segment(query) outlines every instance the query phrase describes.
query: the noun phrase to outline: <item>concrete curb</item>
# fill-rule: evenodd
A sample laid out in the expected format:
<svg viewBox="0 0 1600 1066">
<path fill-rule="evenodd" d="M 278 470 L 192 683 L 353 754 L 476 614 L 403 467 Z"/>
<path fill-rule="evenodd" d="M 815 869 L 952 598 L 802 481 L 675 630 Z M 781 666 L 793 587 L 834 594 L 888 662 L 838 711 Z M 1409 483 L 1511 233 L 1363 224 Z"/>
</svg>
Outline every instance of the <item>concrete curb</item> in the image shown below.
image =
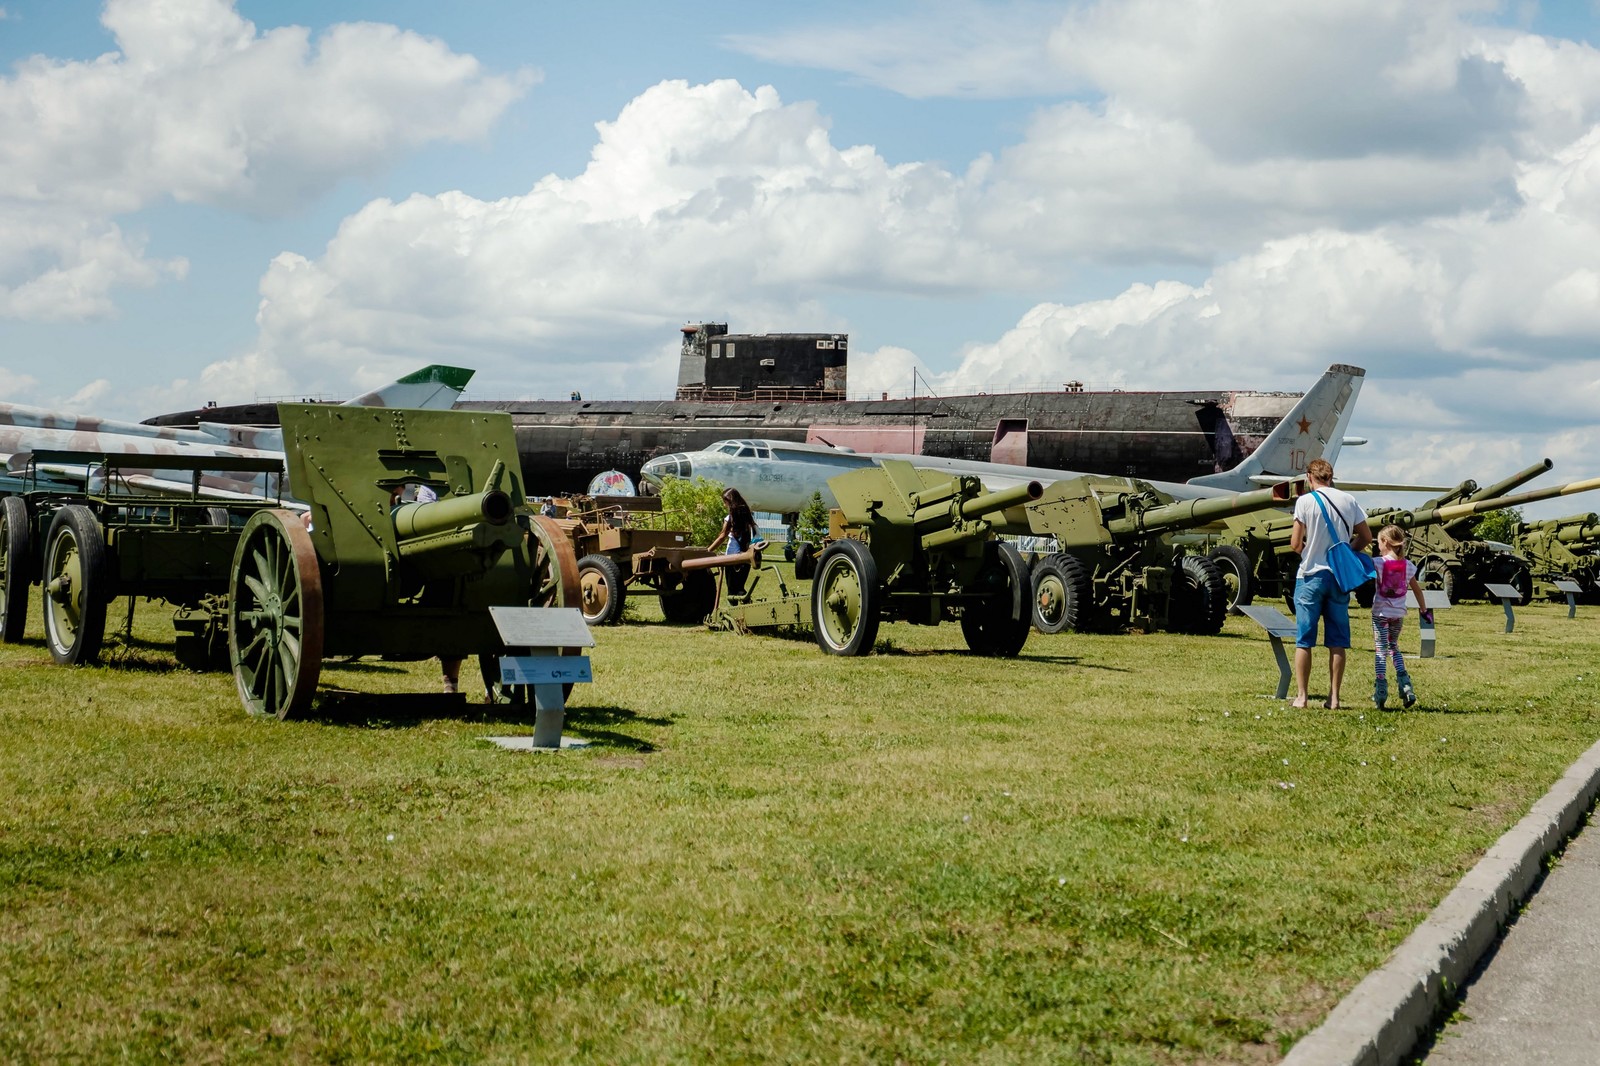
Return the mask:
<svg viewBox="0 0 1600 1066">
<path fill-rule="evenodd" d="M 1381 967 L 1369 974 L 1335 1007 L 1323 1024 L 1296 1044 L 1282 1061 L 1282 1066 L 1396 1066 L 1428 1031 L 1445 1000 L 1463 985 L 1496 938 L 1512 910 L 1521 902 L 1540 874 L 1544 859 L 1563 845 L 1600 794 L 1600 745 L 1599 741 L 1584 753 L 1519 823 L 1503 836 Z"/>
</svg>

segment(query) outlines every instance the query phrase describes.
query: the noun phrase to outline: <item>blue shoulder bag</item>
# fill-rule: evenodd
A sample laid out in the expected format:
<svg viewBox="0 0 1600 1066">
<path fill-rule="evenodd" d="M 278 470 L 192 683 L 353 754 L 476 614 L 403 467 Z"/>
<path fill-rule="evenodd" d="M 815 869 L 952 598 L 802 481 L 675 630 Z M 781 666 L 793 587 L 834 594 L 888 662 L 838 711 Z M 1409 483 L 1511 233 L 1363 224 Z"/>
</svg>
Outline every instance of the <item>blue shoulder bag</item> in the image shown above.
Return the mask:
<svg viewBox="0 0 1600 1066">
<path fill-rule="evenodd" d="M 1349 593 L 1375 577 L 1375 562 L 1368 553 L 1358 552 L 1348 544 L 1349 530 L 1347 526 L 1344 539 L 1336 542 L 1327 551 L 1327 561 L 1340 592 Z M 1314 490 L 1312 494 L 1316 501 L 1331 535 L 1333 531 L 1331 519 L 1320 494 Z"/>
</svg>

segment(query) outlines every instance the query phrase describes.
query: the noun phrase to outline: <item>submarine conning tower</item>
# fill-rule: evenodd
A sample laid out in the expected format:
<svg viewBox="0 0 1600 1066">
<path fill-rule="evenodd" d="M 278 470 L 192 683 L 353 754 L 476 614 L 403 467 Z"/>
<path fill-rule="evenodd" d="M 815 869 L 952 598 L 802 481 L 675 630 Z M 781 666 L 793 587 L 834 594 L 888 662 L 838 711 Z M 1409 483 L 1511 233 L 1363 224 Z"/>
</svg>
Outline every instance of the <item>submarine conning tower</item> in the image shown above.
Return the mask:
<svg viewBox="0 0 1600 1066">
<path fill-rule="evenodd" d="M 728 334 L 726 323 L 690 323 L 681 327 L 682 341 L 679 376 L 675 397 L 677 401 L 762 401 L 785 402 L 842 400 L 846 399 L 848 334 L 814 333 Z"/>
</svg>

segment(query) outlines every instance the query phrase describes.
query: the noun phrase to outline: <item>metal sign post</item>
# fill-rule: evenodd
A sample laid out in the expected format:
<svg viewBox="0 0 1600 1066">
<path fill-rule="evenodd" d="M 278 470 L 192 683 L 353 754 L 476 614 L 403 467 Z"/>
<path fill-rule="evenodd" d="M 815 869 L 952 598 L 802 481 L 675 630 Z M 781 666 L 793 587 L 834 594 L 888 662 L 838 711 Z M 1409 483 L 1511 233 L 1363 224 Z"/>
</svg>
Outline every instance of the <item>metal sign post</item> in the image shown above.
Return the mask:
<svg viewBox="0 0 1600 1066">
<path fill-rule="evenodd" d="M 1556 579 L 1552 583 L 1557 590 L 1565 594 L 1567 604 L 1569 608 L 1568 618 L 1574 618 L 1576 611 L 1576 596 L 1582 592 L 1582 588 L 1577 582 L 1566 579 Z"/>
<path fill-rule="evenodd" d="M 1280 673 L 1275 698 L 1281 700 L 1287 698 L 1291 675 L 1291 668 L 1283 643 L 1285 639 L 1294 639 L 1297 635 L 1296 619 L 1285 616 L 1273 607 L 1262 605 L 1247 605 L 1234 608 L 1242 615 L 1255 622 L 1264 629 L 1271 640 L 1271 644 Z"/>
<path fill-rule="evenodd" d="M 1420 658 L 1433 658 L 1436 650 L 1436 627 L 1435 622 L 1422 617 L 1419 612 Z M 1451 604 L 1443 591 L 1430 589 L 1426 591 L 1425 597 L 1430 613 L 1450 608 Z M 1415 594 L 1408 591 L 1406 595 L 1406 606 L 1408 610 L 1419 610 Z"/>
<path fill-rule="evenodd" d="M 1485 588 L 1489 594 L 1499 599 L 1503 605 L 1506 618 L 1505 633 L 1512 633 L 1514 629 L 1514 623 L 1513 602 L 1520 603 L 1522 598 L 1521 592 L 1514 586 L 1508 584 L 1486 583 Z"/>
<path fill-rule="evenodd" d="M 490 614 L 508 653 L 498 659 L 502 684 L 531 686 L 536 715 L 533 738 L 487 738 L 504 747 L 554 751 L 566 747 L 586 746 L 587 742 L 563 737 L 566 686 L 593 680 L 589 658 L 582 655 L 563 655 L 562 651 L 594 646 L 594 640 L 578 608 L 542 608 L 490 606 Z"/>
</svg>

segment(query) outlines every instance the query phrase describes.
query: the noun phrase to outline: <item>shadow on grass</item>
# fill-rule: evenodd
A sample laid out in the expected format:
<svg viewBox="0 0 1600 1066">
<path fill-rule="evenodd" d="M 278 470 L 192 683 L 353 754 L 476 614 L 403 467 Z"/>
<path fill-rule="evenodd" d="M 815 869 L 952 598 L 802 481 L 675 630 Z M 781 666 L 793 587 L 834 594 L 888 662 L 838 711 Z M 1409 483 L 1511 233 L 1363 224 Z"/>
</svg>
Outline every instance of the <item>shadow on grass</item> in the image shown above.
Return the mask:
<svg viewBox="0 0 1600 1066">
<path fill-rule="evenodd" d="M 534 728 L 537 710 L 530 704 L 488 704 L 469 702 L 466 693 L 370 693 L 339 689 L 321 689 L 310 712 L 299 720 L 340 727 L 370 729 L 411 729 L 430 721 L 451 720 L 481 724 L 488 727 Z M 654 744 L 606 726 L 671 726 L 671 718 L 646 716 L 620 706 L 591 707 L 579 706 L 567 708 L 564 726 L 597 746 L 648 754 L 658 749 Z"/>
</svg>

